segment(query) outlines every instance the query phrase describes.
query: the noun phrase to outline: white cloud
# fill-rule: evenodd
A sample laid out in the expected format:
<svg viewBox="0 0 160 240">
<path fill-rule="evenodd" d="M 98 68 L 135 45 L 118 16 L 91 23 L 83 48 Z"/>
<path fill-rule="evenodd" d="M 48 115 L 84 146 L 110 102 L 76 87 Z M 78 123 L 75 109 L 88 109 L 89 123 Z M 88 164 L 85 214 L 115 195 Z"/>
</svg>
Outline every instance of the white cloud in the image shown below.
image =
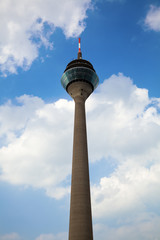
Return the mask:
<svg viewBox="0 0 160 240">
<path fill-rule="evenodd" d="M 12 234 L 0 235 L 0 240 L 19 240 L 22 238 L 16 233 L 10 233 Z"/>
<path fill-rule="evenodd" d="M 55 235 L 53 234 L 42 234 L 35 239 L 36 240 L 62 240 L 67 239 L 67 237 L 68 233 L 64 232 L 65 233 L 59 233 Z M 23 239 L 19 234 L 15 233 L 11 233 L 11 234 L 0 235 L 0 240 L 19 240 Z"/>
<path fill-rule="evenodd" d="M 159 99 L 153 100 L 148 98 L 148 90 L 138 88 L 133 84 L 130 78 L 123 76 L 123 74 L 113 75 L 101 85 L 100 85 L 97 93 L 92 95 L 88 101 L 88 130 L 90 138 L 89 141 L 89 145 L 91 161 L 95 161 L 104 157 L 107 158 L 110 156 L 122 161 L 129 157 L 137 157 L 145 154 L 149 154 L 149 152 L 159 141 L 160 127 L 159 129 L 160 119 L 158 109 Z M 96 152 L 95 149 L 95 138 L 96 140 Z"/>
<path fill-rule="evenodd" d="M 68 188 L 64 188 L 61 184 L 69 174 L 70 170 L 72 139 L 73 111 L 73 102 L 69 102 L 66 100 L 60 100 L 51 104 L 46 104 L 40 99 L 36 97 L 26 96 L 22 96 L 16 100 L 22 105 L 13 105 L 9 102 L 0 108 L 1 116 L 3 116 L 0 120 L 0 130 L 3 134 L 0 152 L 0 163 L 3 173 L 0 177 L 1 180 L 9 182 L 13 184 L 22 184 L 45 189 L 47 194 L 56 198 L 60 198 L 69 191 Z M 2 145 L 4 141 L 4 147 Z"/>
<path fill-rule="evenodd" d="M 56 235 L 50 234 L 43 234 L 36 238 L 35 240 L 62 240 L 67 239 L 67 237 L 68 233 L 60 233 Z"/>
<path fill-rule="evenodd" d="M 138 166 L 142 164 L 135 163 L 131 160 L 127 160 L 124 164 L 120 165 L 116 171 L 109 177 L 101 178 L 100 184 L 92 188 L 93 193 L 92 197 L 93 209 L 93 213 L 95 217 L 100 218 L 104 217 L 108 219 L 113 218 L 117 219 L 127 214 L 131 217 L 137 212 L 141 213 L 145 211 L 154 211 L 159 209 L 160 193 L 160 163 L 154 164 L 150 168 Z"/>
<path fill-rule="evenodd" d="M 0 146 L 2 145 L 1 144 L 6 145 L 15 140 L 17 136 L 20 136 L 25 128 L 30 118 L 34 117 L 35 113 L 37 109 L 44 106 L 44 101 L 37 97 L 26 96 L 28 95 L 24 95 L 16 99 L 17 106 L 11 103 L 13 102 L 9 101 L 3 105 L 0 106 L 0 120 L 1 124 L 0 129 L 0 136 L 1 136 L 0 140 Z M 10 120 L 13 118 L 13 121 Z"/>
<path fill-rule="evenodd" d="M 11 73 L 16 73 L 18 66 L 24 69 L 28 69 L 32 63 L 38 56 L 39 47 L 43 45 L 47 48 L 52 48 L 54 44 L 50 42 L 50 36 L 54 31 L 57 27 L 62 29 L 66 37 L 76 37 L 84 30 L 85 26 L 84 21 L 86 17 L 86 12 L 90 5 L 92 0 L 76 0 L 78 1 L 70 0 L 66 1 L 62 0 L 57 1 L 55 0 L 45 0 L 47 1 L 39 0 L 6 0 L 1 0 L 0 5 L 0 14 L 1 18 L 0 25 L 0 30 L 1 34 L 0 39 L 0 70 L 5 76 L 8 72 Z M 46 31 L 45 24 L 48 26 Z"/>
<path fill-rule="evenodd" d="M 135 240 L 158 240 L 160 235 L 160 227 L 159 229 L 160 223 L 160 217 L 152 214 L 153 215 L 149 214 L 146 216 L 145 214 L 144 218 L 138 218 L 134 219 L 134 222 L 128 222 L 125 224 L 120 223 L 120 226 L 116 227 L 110 227 L 104 224 L 95 224 L 94 227 L 94 233 L 95 239 L 97 239 L 106 240 L 106 236 L 111 240 L 128 240 L 126 239 Z"/>
<path fill-rule="evenodd" d="M 150 226 L 150 232 L 155 232 L 153 225 L 154 220 L 151 218 L 145 222 L 148 218 L 148 214 L 158 217 L 160 196 L 160 128 L 160 99 L 156 98 L 149 98 L 147 90 L 139 88 L 133 84 L 132 80 L 122 74 L 113 75 L 98 87 L 97 91 L 91 95 L 87 102 L 87 118 L 89 150 L 89 156 L 92 165 L 99 163 L 101 166 L 101 159 L 105 160 L 112 159 L 116 162 L 116 168 L 108 175 L 100 176 L 99 182 L 92 184 L 92 193 L 93 215 L 95 220 L 99 223 L 113 219 L 117 224 L 117 232 L 123 232 L 122 239 L 127 226 L 128 235 L 135 229 L 138 216 L 140 229 L 139 236 L 145 233 L 145 226 Z M 1 132 L 0 165 L 1 171 L 0 180 L 5 181 L 17 185 L 22 185 L 45 189 L 47 195 L 59 199 L 69 192 L 69 186 L 68 177 L 71 171 L 73 123 L 73 101 L 69 101 L 62 99 L 52 103 L 45 103 L 41 98 L 30 96 L 21 96 L 15 105 L 9 101 L 0 107 L 0 134 Z M 132 223 L 128 225 L 128 219 L 132 219 Z"/>
<path fill-rule="evenodd" d="M 145 25 L 150 29 L 158 32 L 160 31 L 160 7 L 156 7 L 158 6 L 151 5 L 146 17 L 144 23 L 145 21 Z"/>
</svg>

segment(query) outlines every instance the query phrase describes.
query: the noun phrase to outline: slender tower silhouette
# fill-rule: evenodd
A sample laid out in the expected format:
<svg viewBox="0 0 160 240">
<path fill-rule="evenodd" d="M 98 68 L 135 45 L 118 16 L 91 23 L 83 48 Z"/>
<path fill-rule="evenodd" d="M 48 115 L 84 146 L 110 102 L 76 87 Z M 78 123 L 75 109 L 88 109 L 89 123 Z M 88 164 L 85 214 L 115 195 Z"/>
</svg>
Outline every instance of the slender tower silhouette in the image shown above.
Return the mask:
<svg viewBox="0 0 160 240">
<path fill-rule="evenodd" d="M 73 147 L 72 174 L 71 190 L 70 213 L 69 236 L 69 240 L 93 240 L 92 221 L 91 205 L 90 194 L 89 169 L 88 162 L 87 136 L 86 129 L 85 102 L 88 97 L 94 90 L 97 86 L 99 81 L 98 77 L 92 65 L 89 61 L 82 59 L 82 56 L 80 44 L 80 37 L 79 40 L 79 45 L 78 58 L 70 62 L 67 66 L 62 76 L 61 81 L 62 84 L 65 89 L 74 100 L 75 102 L 74 132 Z"/>
</svg>

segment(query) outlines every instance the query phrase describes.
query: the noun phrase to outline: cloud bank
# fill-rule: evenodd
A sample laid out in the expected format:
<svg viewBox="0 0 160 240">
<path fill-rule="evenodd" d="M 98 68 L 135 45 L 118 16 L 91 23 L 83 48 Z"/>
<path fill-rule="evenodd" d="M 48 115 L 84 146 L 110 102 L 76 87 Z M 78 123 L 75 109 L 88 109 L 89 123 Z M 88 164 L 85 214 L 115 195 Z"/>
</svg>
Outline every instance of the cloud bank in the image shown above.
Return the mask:
<svg viewBox="0 0 160 240">
<path fill-rule="evenodd" d="M 92 165 L 97 164 L 103 168 L 101 161 L 106 161 L 109 165 L 113 160 L 116 164 L 110 175 L 106 174 L 101 175 L 96 183 L 91 183 L 93 214 L 97 234 L 100 234 L 98 229 L 102 228 L 112 220 L 118 226 L 115 230 L 112 225 L 107 225 L 108 229 L 116 237 L 120 234 L 122 240 L 124 236 L 129 236 L 134 230 L 138 221 L 139 223 L 139 234 L 136 236 L 143 236 L 148 225 L 150 238 L 141 238 L 135 237 L 135 239 L 154 239 L 153 236 L 158 236 L 159 232 L 155 231 L 154 222 L 160 222 L 159 210 L 160 192 L 160 107 L 160 98 L 150 98 L 148 94 L 148 90 L 140 88 L 133 84 L 132 80 L 122 74 L 112 76 L 103 82 L 87 101 L 87 115 L 89 154 L 90 161 Z M 37 97 L 24 95 L 16 99 L 16 103 L 9 101 L 5 104 L 0 106 L 0 167 L 1 171 L 0 180 L 16 185 L 21 185 L 44 189 L 47 195 L 54 198 L 59 199 L 69 193 L 70 185 L 68 181 L 71 171 L 73 124 L 73 116 L 74 106 L 73 101 L 62 99 L 52 103 L 46 103 L 41 99 Z"/>
<path fill-rule="evenodd" d="M 0 165 L 3 172 L 0 177 L 0 180 L 6 181 L 14 184 L 30 186 L 38 188 L 44 188 L 48 195 L 58 198 L 63 196 L 64 193 L 68 192 L 67 188 L 63 189 L 58 185 L 65 180 L 70 171 L 70 164 L 72 141 L 73 110 L 73 103 L 63 99 L 51 104 L 45 104 L 42 99 L 25 95 L 16 99 L 17 101 L 16 105 L 13 105 L 10 101 L 0 107 L 1 117 L 0 122 L 1 128 L 0 132 L 1 134 Z"/>
<path fill-rule="evenodd" d="M 0 235 L 0 240 L 21 240 L 22 238 L 16 233 L 9 233 L 11 234 Z"/>
<path fill-rule="evenodd" d="M 156 216 L 146 216 L 145 214 L 144 218 L 142 217 L 141 217 L 134 219 L 134 222 L 129 221 L 124 224 L 119 223 L 119 226 L 114 227 L 110 227 L 104 224 L 96 224 L 94 227 L 94 233 L 95 239 L 97 239 L 106 240 L 107 236 L 110 240 L 128 240 L 126 239 L 135 240 L 158 240 L 160 235 L 160 231 L 159 227 L 160 223 L 160 218 Z"/>
<path fill-rule="evenodd" d="M 60 233 L 56 235 L 52 234 L 43 234 L 36 238 L 36 240 L 62 240 L 67 239 L 68 235 L 68 233 Z"/>
<path fill-rule="evenodd" d="M 63 32 L 67 38 L 72 37 L 78 37 L 85 28 L 85 24 L 86 12 L 89 7 L 90 9 L 91 0 L 70 0 L 66 1 L 60 0 L 59 1 L 53 0 L 45 0 L 47 1 L 39 0 L 25 0 L 21 1 L 17 0 L 1 0 L 0 5 L 0 14 L 1 18 L 0 25 L 0 30 L 1 34 L 0 39 L 0 70 L 5 77 L 9 73 L 16 73 L 18 67 L 22 68 L 25 70 L 29 68 L 34 60 L 38 57 L 39 53 L 39 48 L 42 46 L 52 49 L 54 44 L 50 41 L 50 36 L 56 28 L 61 28 Z"/>
</svg>

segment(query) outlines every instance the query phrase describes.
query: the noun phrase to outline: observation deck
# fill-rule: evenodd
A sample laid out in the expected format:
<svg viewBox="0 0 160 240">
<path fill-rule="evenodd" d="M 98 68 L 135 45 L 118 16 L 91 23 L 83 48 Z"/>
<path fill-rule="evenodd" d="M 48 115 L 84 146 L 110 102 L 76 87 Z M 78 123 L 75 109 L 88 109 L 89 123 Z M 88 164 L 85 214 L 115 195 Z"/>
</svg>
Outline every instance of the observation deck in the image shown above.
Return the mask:
<svg viewBox="0 0 160 240">
<path fill-rule="evenodd" d="M 83 59 L 78 59 L 71 61 L 67 66 L 61 78 L 61 81 L 62 85 L 67 92 L 68 86 L 74 82 L 80 81 L 89 83 L 92 87 L 92 90 L 94 90 L 97 86 L 99 82 L 99 79 L 94 69 L 92 64 L 88 61 Z"/>
</svg>

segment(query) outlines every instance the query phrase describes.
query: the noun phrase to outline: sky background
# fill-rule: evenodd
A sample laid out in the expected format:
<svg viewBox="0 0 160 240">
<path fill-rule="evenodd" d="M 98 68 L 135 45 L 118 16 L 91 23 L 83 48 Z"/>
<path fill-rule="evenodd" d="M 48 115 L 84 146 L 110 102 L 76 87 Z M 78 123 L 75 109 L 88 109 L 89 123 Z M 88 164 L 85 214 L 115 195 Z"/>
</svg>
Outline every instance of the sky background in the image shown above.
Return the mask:
<svg viewBox="0 0 160 240">
<path fill-rule="evenodd" d="M 73 132 L 74 104 L 70 97 L 61 86 L 60 79 L 67 64 L 77 57 L 78 47 L 78 37 L 81 36 L 81 46 L 83 58 L 90 61 L 93 65 L 100 79 L 99 86 L 87 101 L 86 105 L 92 206 L 94 235 L 94 240 L 160 240 L 160 94 L 160 0 L 66 0 L 0 0 L 0 147 L 0 240 L 63 240 L 68 239 L 71 171 Z"/>
</svg>

